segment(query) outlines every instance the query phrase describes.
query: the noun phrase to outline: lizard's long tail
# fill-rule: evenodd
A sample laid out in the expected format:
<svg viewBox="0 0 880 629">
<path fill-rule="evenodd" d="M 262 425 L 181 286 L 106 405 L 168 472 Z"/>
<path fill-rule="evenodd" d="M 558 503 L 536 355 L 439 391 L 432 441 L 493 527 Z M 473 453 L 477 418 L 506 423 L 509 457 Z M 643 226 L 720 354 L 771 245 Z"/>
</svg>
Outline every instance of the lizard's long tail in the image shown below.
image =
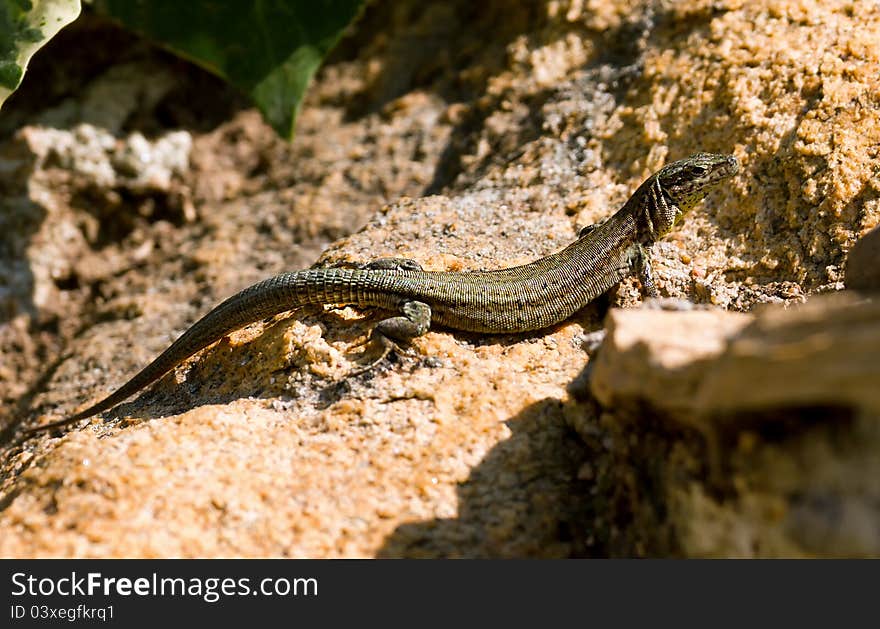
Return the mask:
<svg viewBox="0 0 880 629">
<path fill-rule="evenodd" d="M 370 273 L 365 271 L 346 269 L 313 269 L 280 274 L 253 285 L 226 299 L 194 324 L 156 358 L 117 390 L 110 395 L 89 407 L 71 416 L 55 422 L 27 429 L 25 434 L 56 428 L 89 417 L 113 407 L 158 379 L 184 360 L 230 333 L 256 321 L 308 304 L 345 302 L 342 288 L 351 285 L 351 275 Z"/>
</svg>

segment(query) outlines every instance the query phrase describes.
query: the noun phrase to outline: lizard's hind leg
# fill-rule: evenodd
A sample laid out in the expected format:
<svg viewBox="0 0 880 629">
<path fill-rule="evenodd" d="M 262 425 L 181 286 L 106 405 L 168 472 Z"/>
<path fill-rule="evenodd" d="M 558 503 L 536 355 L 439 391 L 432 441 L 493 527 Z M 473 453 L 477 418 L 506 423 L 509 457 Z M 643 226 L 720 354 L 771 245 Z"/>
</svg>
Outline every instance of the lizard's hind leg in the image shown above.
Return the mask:
<svg viewBox="0 0 880 629">
<path fill-rule="evenodd" d="M 429 305 L 423 302 L 415 301 L 404 301 L 401 306 L 402 316 L 390 317 L 379 322 L 371 332 L 370 340 L 377 342 L 383 350 L 380 356 L 364 367 L 353 371 L 348 375 L 358 375 L 370 370 L 383 360 L 393 351 L 400 353 L 407 353 L 399 346 L 409 344 L 413 339 L 423 335 L 429 330 L 431 319 L 431 310 Z"/>
</svg>

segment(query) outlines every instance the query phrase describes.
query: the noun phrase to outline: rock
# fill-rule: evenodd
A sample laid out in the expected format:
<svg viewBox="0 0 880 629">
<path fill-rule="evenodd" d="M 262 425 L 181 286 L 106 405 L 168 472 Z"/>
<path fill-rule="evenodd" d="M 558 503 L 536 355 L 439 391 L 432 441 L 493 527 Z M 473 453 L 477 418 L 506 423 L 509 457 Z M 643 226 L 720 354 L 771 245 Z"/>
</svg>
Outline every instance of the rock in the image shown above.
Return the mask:
<svg viewBox="0 0 880 629">
<path fill-rule="evenodd" d="M 847 257 L 845 283 L 847 288 L 866 291 L 880 291 L 880 225 L 864 235 L 854 244 Z"/>
<path fill-rule="evenodd" d="M 755 321 L 731 339 L 723 354 L 707 370 L 694 398 L 695 410 L 703 415 L 716 418 L 754 412 L 817 407 L 841 407 L 880 415 L 880 302 L 867 300 L 848 295 L 839 294 L 812 298 L 804 305 L 789 309 L 769 308 L 756 317 Z"/>
<path fill-rule="evenodd" d="M 613 310 L 608 314 L 606 342 L 600 347 L 591 375 L 591 389 L 597 400 L 607 408 L 647 406 L 685 422 L 714 421 L 758 412 L 815 407 L 844 407 L 880 414 L 880 319 L 880 303 L 850 295 L 830 295 L 811 299 L 804 305 L 791 308 L 768 307 L 757 315 L 715 311 L 671 312 L 645 309 Z"/>
<path fill-rule="evenodd" d="M 639 504 L 636 517 L 666 531 L 668 542 L 688 556 L 880 556 L 880 459 L 875 455 L 880 447 L 880 303 L 845 293 L 815 297 L 794 308 L 769 307 L 752 316 L 725 312 L 664 312 L 644 310 L 622 310 L 609 313 L 609 333 L 591 373 L 592 390 L 605 409 L 615 438 L 606 438 L 622 469 L 632 466 L 653 491 L 651 497 L 663 506 L 661 512 L 634 496 L 629 504 Z M 663 425 L 699 435 L 690 447 L 657 428 L 656 417 L 664 419 Z M 665 456 L 657 444 L 647 456 L 636 443 L 668 443 Z M 694 482 L 700 465 L 707 469 L 706 482 Z"/>
<path fill-rule="evenodd" d="M 590 387 L 597 400 L 607 408 L 647 404 L 658 411 L 678 416 L 686 416 L 693 412 L 695 396 L 709 368 L 725 350 L 728 339 L 737 334 L 752 321 L 751 315 L 717 310 L 671 311 L 646 309 L 617 309 L 610 311 L 606 320 L 607 336 L 596 357 L 590 379 Z"/>
</svg>

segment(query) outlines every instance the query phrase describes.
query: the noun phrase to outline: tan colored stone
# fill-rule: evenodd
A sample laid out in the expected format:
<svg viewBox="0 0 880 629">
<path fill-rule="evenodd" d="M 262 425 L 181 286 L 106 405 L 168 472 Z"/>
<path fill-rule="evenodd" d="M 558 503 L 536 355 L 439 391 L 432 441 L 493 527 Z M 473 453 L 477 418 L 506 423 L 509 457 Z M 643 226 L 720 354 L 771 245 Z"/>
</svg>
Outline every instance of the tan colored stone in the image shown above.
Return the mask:
<svg viewBox="0 0 880 629">
<path fill-rule="evenodd" d="M 597 399 L 615 415 L 614 431 L 626 445 L 615 445 L 623 459 L 633 458 L 637 467 L 643 464 L 631 444 L 641 439 L 665 440 L 651 421 L 658 414 L 667 421 L 663 425 L 697 430 L 698 438 L 690 451 L 673 438 L 666 446 L 677 454 L 658 457 L 648 467 L 663 497 L 664 523 L 676 548 L 687 556 L 880 556 L 877 504 L 880 493 L 880 421 L 880 361 L 880 303 L 845 293 L 811 298 L 806 304 L 790 308 L 768 307 L 753 316 L 717 311 L 674 312 L 623 310 L 610 312 L 607 337 L 593 366 L 591 385 Z M 688 475 L 699 464 L 707 468 L 709 483 L 688 482 Z"/>
<path fill-rule="evenodd" d="M 694 401 L 696 411 L 705 415 L 721 415 L 787 408 L 838 406 L 880 414 L 880 303 L 846 295 L 813 298 L 804 305 L 786 310 L 769 308 L 732 339 L 724 354 L 708 369 Z"/>
<path fill-rule="evenodd" d="M 788 408 L 839 406 L 880 413 L 880 318 L 880 303 L 849 294 L 815 297 L 802 306 L 788 308 L 768 307 L 755 316 L 716 310 L 672 312 L 645 309 L 612 310 L 606 322 L 607 334 L 591 373 L 591 390 L 599 402 L 608 407 L 645 405 L 688 422 L 699 416 L 717 423 L 718 418 Z"/>
<path fill-rule="evenodd" d="M 725 350 L 729 339 L 742 331 L 752 320 L 750 315 L 716 310 L 701 310 L 681 312 L 641 309 L 616 309 L 609 312 L 606 320 L 607 336 L 594 362 L 590 380 L 591 391 L 600 403 L 609 408 L 625 405 L 629 406 L 644 403 L 661 412 L 681 416 L 693 413 L 696 395 L 707 374 Z"/>
</svg>

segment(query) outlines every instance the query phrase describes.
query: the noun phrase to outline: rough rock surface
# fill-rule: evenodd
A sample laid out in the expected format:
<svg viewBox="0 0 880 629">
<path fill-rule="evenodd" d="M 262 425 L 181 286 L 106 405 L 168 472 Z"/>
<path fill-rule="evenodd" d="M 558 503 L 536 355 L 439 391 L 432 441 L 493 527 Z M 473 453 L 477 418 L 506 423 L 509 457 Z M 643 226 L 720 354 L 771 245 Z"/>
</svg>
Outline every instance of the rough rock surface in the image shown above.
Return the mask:
<svg viewBox="0 0 880 629">
<path fill-rule="evenodd" d="M 590 388 L 593 395 L 603 406 L 610 408 L 647 402 L 656 410 L 679 417 L 688 417 L 694 414 L 695 397 L 708 369 L 714 365 L 725 348 L 729 338 L 739 333 L 752 320 L 747 314 L 717 310 L 701 310 L 681 312 L 669 312 L 647 309 L 615 310 L 609 313 L 605 323 L 607 331 L 605 341 L 591 363 Z"/>
<path fill-rule="evenodd" d="M 776 409 L 749 410 L 761 429 L 735 431 L 736 447 L 709 447 L 697 421 L 670 423 L 657 410 L 600 405 L 582 385 L 590 334 L 601 328 L 604 304 L 628 308 L 639 304 L 634 279 L 563 325 L 539 334 L 493 337 L 432 331 L 401 356 L 357 377 L 345 378 L 375 350 L 358 346 L 381 313 L 315 307 L 256 324 L 206 350 L 146 392 L 83 428 L 15 443 L 18 426 L 60 417 L 120 384 L 223 296 L 275 272 L 321 263 L 406 255 L 436 269 L 496 268 L 530 260 L 569 243 L 580 227 L 612 213 L 644 177 L 667 161 L 700 150 L 735 153 L 743 165 L 741 176 L 711 196 L 656 248 L 655 269 L 661 294 L 741 312 L 763 303 L 788 304 L 841 288 L 845 256 L 857 238 L 880 222 L 880 8 L 874 3 L 808 0 L 672 2 L 523 2 L 377 3 L 329 61 L 310 90 L 293 145 L 283 144 L 221 84 L 102 24 L 85 21 L 46 48 L 22 88 L 4 108 L 0 156 L 4 230 L 0 236 L 0 430 L 0 555 L 9 556 L 483 556 L 876 554 L 875 486 L 854 474 L 869 470 L 877 423 L 861 412 L 835 423 L 801 410 L 785 410 L 784 423 L 760 421 Z M 94 129 L 93 153 L 45 158 L 33 138 L 74 136 Z M 181 132 L 191 139 L 187 160 L 125 161 L 128 145 L 151 157 Z M 167 164 L 168 177 L 140 178 L 152 163 Z M 725 347 L 705 332 L 704 361 Z M 663 341 L 671 351 L 688 344 L 670 335 Z M 719 487 L 717 470 L 740 469 Z"/>
<path fill-rule="evenodd" d="M 659 503 L 675 505 L 670 523 L 685 554 L 750 556 L 757 548 L 764 555 L 880 556 L 880 457 L 875 456 L 880 446 L 880 304 L 852 294 L 816 296 L 806 304 L 789 309 L 773 306 L 753 315 L 716 311 L 673 312 L 616 310 L 609 314 L 608 334 L 590 373 L 590 389 L 604 407 L 613 409 L 617 417 L 637 420 L 646 407 L 672 424 L 697 429 L 706 438 L 715 483 L 728 491 L 722 500 L 696 483 L 686 490 L 673 482 L 663 487 Z"/>
<path fill-rule="evenodd" d="M 604 407 L 618 407 L 640 401 L 672 417 L 721 416 L 781 408 L 835 406 L 880 413 L 880 362 L 876 358 L 880 349 L 880 303 L 847 292 L 813 298 L 805 304 L 787 309 L 781 307 L 763 308 L 757 316 L 716 310 L 669 312 L 647 309 L 615 310 L 608 314 L 606 340 L 593 363 L 590 382 L 591 392 Z"/>
</svg>

